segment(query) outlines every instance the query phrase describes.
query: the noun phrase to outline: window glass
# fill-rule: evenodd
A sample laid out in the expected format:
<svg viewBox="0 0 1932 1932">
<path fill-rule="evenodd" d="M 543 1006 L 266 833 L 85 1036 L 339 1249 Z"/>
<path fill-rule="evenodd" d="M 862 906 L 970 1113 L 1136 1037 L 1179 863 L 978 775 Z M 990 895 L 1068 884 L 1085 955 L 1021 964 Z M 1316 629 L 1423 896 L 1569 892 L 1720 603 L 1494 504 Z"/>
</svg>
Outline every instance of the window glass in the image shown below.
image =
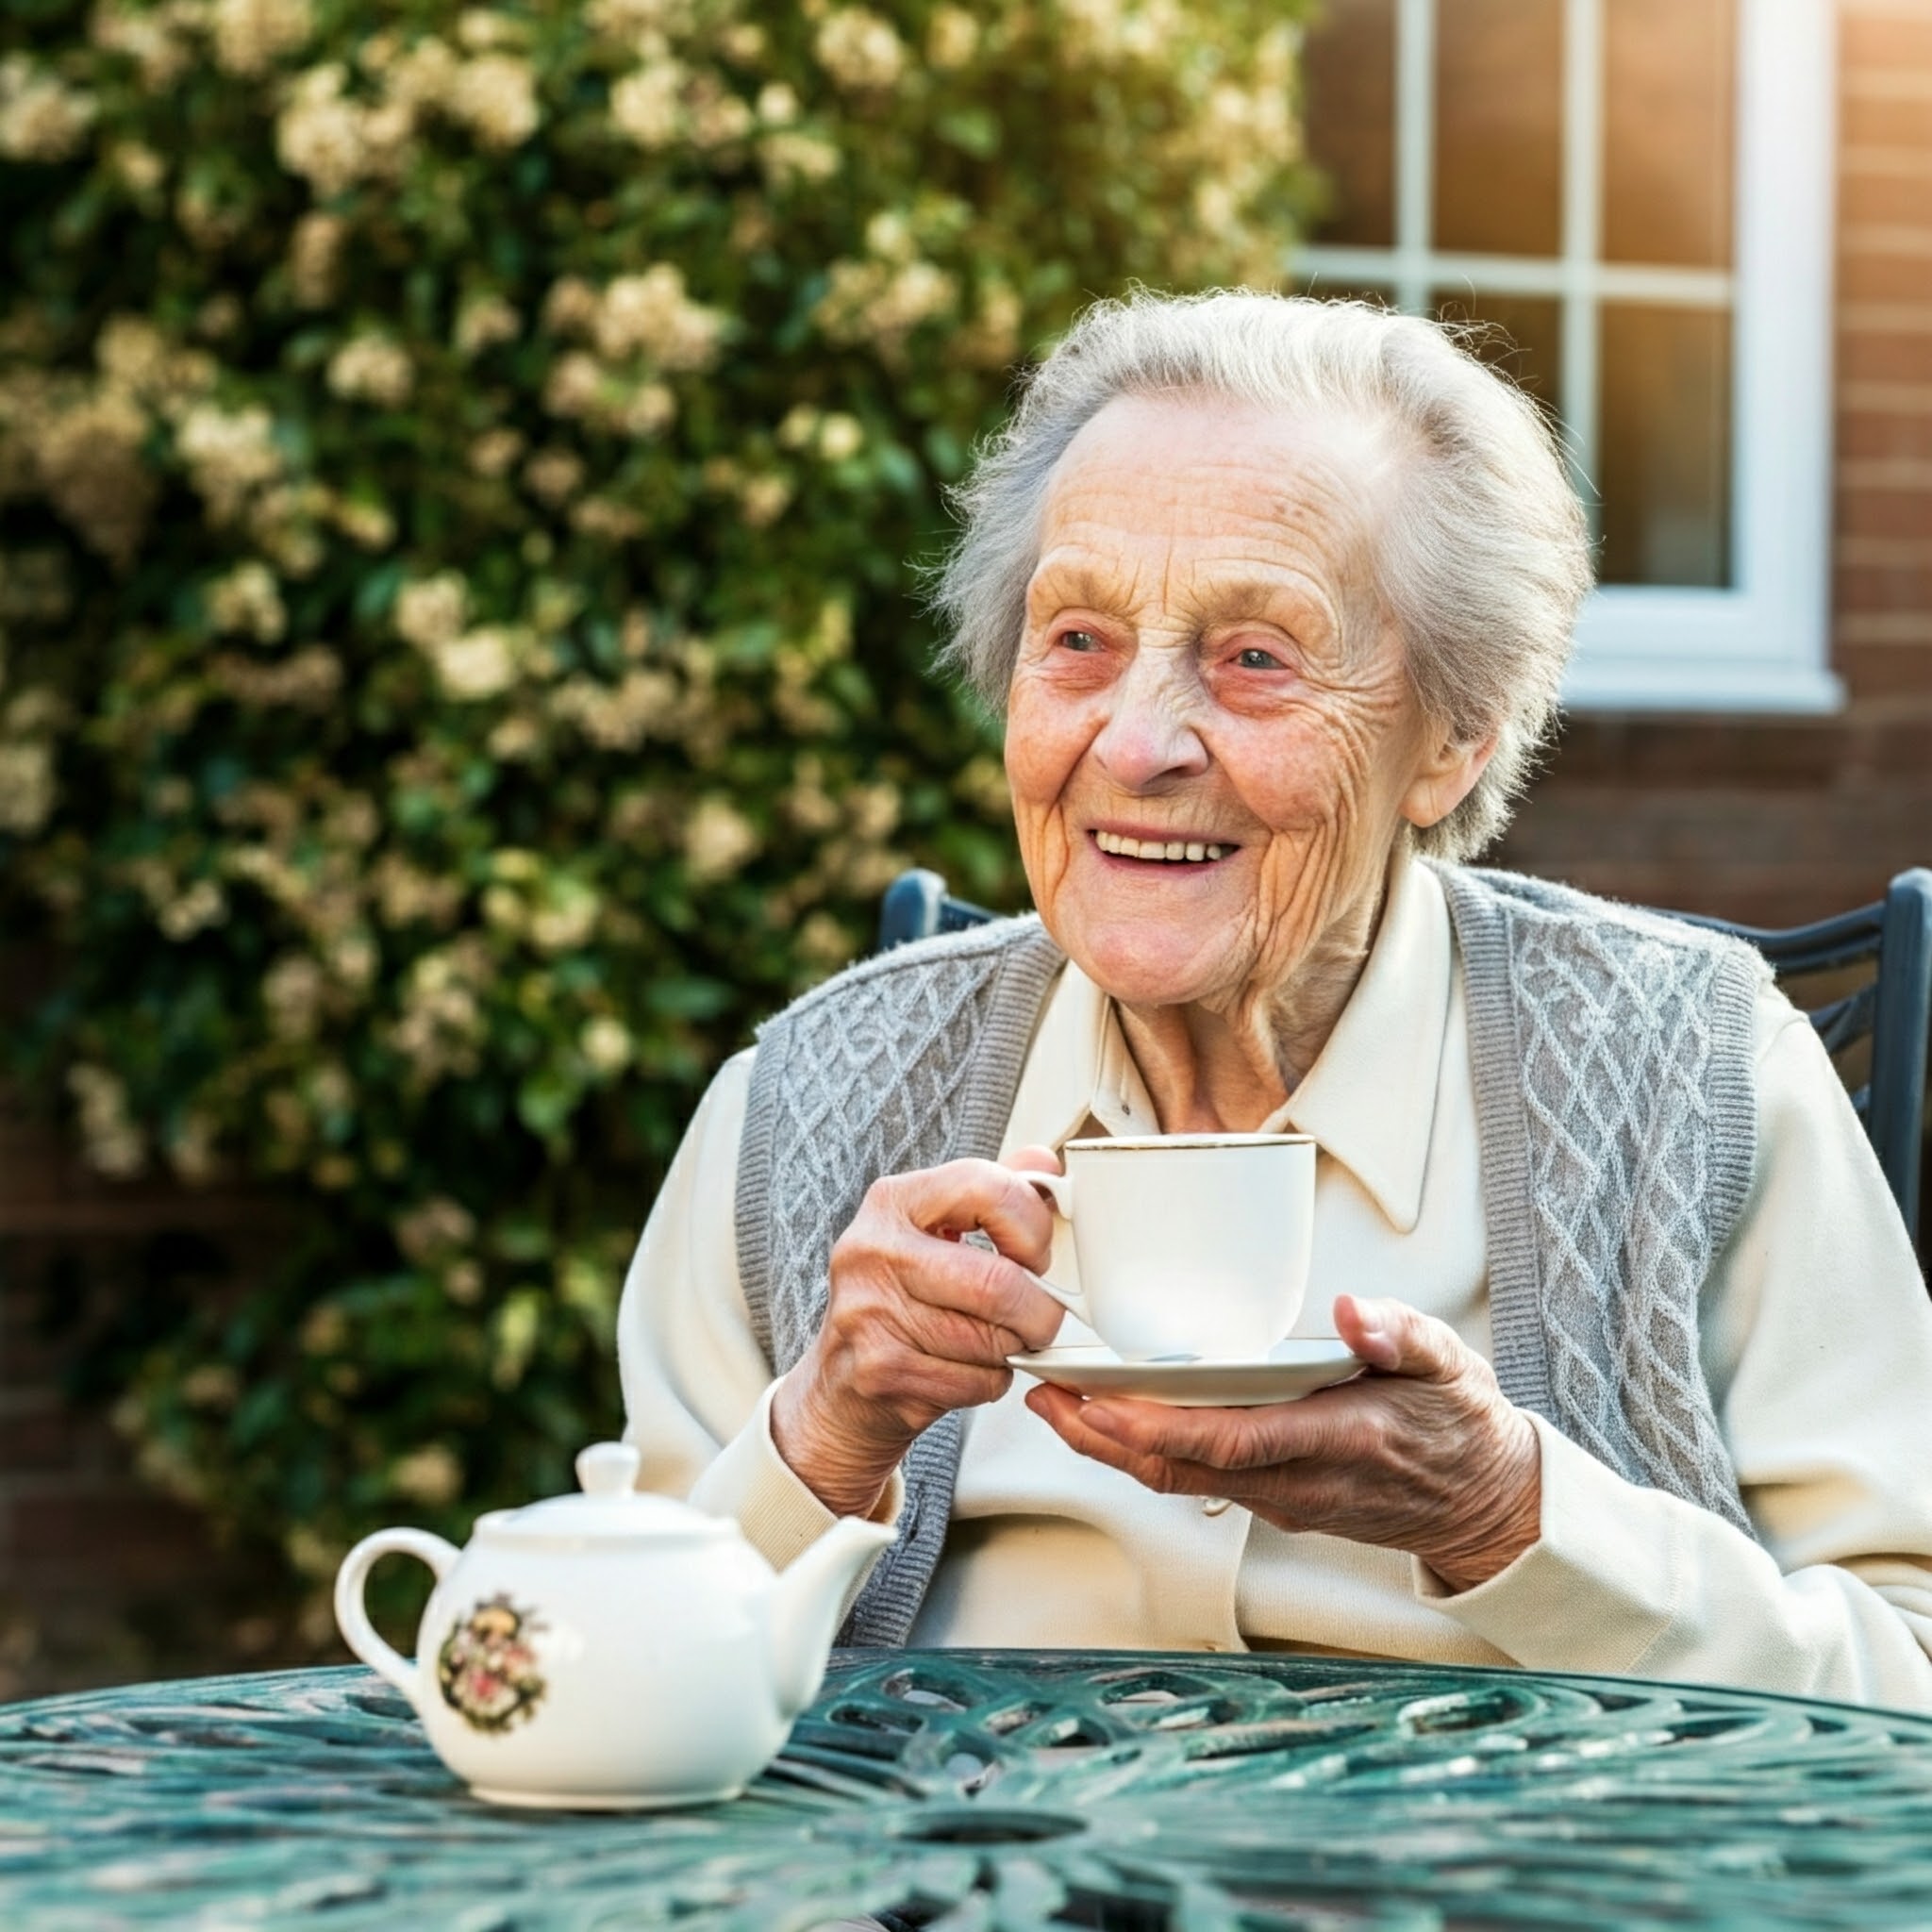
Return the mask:
<svg viewBox="0 0 1932 1932">
<path fill-rule="evenodd" d="M 1329 203 L 1312 231 L 1317 241 L 1360 246 L 1391 246 L 1394 233 L 1394 118 L 1395 0 L 1329 0 L 1304 43 L 1301 65 L 1305 136 L 1309 154 L 1326 177 Z"/>
<path fill-rule="evenodd" d="M 1304 77 L 1310 157 L 1335 182 L 1334 215 L 1297 252 L 1296 281 L 1318 294 L 1383 288 L 1399 309 L 1497 325 L 1476 351 L 1517 380 L 1560 425 L 1564 450 L 1589 510 L 1605 593 L 1589 600 L 1567 690 L 1584 705 L 1830 708 L 1841 695 L 1826 658 L 1831 137 L 1837 8 L 1825 0 L 1315 0 Z"/>
<path fill-rule="evenodd" d="M 1560 0 L 1439 0 L 1436 22 L 1434 247 L 1449 251 L 1532 256 L 1558 254 L 1561 246 L 1563 7 Z"/>
<path fill-rule="evenodd" d="M 1628 304 L 1605 304 L 1601 323 L 1602 405 L 1598 439 L 1602 543 L 1599 574 L 1603 583 L 1723 587 L 1730 584 L 1730 323 L 1727 313 L 1707 309 Z"/>
<path fill-rule="evenodd" d="M 1412 310 L 1495 325 L 1477 352 L 1515 378 L 1558 424 L 1591 508 L 1605 584 L 1728 588 L 1732 581 L 1732 308 L 1719 281 L 1731 258 L 1737 0 L 1330 0 L 1309 42 L 1304 77 L 1312 156 L 1333 183 L 1332 213 L 1303 264 L 1309 289 L 1330 296 L 1375 285 L 1386 261 L 1392 299 Z M 1396 179 L 1404 167 L 1421 166 L 1432 231 L 1394 246 Z M 1453 257 L 1506 258 L 1509 292 L 1457 277 Z M 1601 212 L 1602 235 L 1564 234 L 1565 181 Z M 1426 77 L 1433 95 L 1413 125 L 1395 125 L 1401 90 Z M 1405 83 L 1404 54 L 1419 67 Z M 1577 25 L 1587 42 L 1565 45 Z"/>
<path fill-rule="evenodd" d="M 1735 19 L 1732 0 L 1612 0 L 1605 8 L 1605 141 L 1603 186 L 1603 255 L 1611 261 L 1724 268 L 1730 262 Z"/>
<path fill-rule="evenodd" d="M 1436 315 L 1444 322 L 1487 325 L 1469 345 L 1486 361 L 1508 374 L 1554 420 L 1559 416 L 1561 390 L 1561 304 L 1559 298 L 1438 289 L 1433 298 Z"/>
</svg>

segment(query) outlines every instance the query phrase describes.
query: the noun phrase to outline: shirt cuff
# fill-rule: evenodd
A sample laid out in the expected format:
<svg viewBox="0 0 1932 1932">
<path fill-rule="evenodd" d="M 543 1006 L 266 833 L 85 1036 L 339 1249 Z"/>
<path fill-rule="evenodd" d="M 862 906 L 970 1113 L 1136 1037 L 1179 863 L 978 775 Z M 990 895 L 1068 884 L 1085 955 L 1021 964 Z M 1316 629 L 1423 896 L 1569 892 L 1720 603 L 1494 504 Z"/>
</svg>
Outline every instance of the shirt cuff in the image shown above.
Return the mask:
<svg viewBox="0 0 1932 1932">
<path fill-rule="evenodd" d="M 691 1490 L 690 1502 L 708 1513 L 735 1519 L 748 1541 L 775 1570 L 782 1571 L 838 1519 L 780 1456 L 771 1433 L 770 1413 L 776 1382 L 769 1385 L 748 1422 L 708 1466 Z M 896 1524 L 906 1492 L 902 1474 L 895 1469 L 867 1520 L 889 1526 Z"/>
<path fill-rule="evenodd" d="M 1681 1597 L 1679 1538 L 1682 1504 L 1660 1491 L 1638 1487 L 1611 1471 L 1541 1417 L 1529 1416 L 1540 1439 L 1541 1492 L 1539 1540 L 1495 1575 L 1468 1591 L 1455 1592 L 1420 1559 L 1412 1559 L 1413 1593 L 1524 1667 L 1617 1674 L 1634 1672 L 1670 1625 Z"/>
</svg>

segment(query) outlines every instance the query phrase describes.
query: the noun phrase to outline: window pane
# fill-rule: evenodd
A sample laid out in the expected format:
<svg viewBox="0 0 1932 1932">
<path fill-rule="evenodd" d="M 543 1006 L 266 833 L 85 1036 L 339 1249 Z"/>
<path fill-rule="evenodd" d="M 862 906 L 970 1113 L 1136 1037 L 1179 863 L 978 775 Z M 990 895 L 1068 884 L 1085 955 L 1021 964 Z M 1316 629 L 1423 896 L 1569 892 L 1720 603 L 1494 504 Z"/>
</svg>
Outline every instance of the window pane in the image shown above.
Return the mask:
<svg viewBox="0 0 1932 1932">
<path fill-rule="evenodd" d="M 1562 0 L 1438 0 L 1434 247 L 1454 251 L 1551 256 L 1560 252 Z"/>
<path fill-rule="evenodd" d="M 1730 581 L 1730 317 L 1724 311 L 1607 303 L 1602 309 L 1600 457 L 1603 582 L 1727 588 Z"/>
<path fill-rule="evenodd" d="M 1724 268 L 1730 261 L 1735 28 L 1733 0 L 1613 0 L 1605 7 L 1605 97 L 1604 251 L 1607 260 Z"/>
<path fill-rule="evenodd" d="M 1554 420 L 1558 413 L 1561 380 L 1561 310 L 1558 299 L 1479 291 L 1439 290 L 1431 296 L 1438 317 L 1447 323 L 1490 325 L 1482 337 L 1469 344 L 1482 359 L 1510 375 Z"/>
<path fill-rule="evenodd" d="M 1317 242 L 1387 247 L 1393 244 L 1394 112 L 1394 0 L 1329 0 L 1305 41 L 1301 63 L 1305 137 L 1310 157 L 1325 176 L 1330 195 L 1329 209 L 1311 233 Z"/>
</svg>

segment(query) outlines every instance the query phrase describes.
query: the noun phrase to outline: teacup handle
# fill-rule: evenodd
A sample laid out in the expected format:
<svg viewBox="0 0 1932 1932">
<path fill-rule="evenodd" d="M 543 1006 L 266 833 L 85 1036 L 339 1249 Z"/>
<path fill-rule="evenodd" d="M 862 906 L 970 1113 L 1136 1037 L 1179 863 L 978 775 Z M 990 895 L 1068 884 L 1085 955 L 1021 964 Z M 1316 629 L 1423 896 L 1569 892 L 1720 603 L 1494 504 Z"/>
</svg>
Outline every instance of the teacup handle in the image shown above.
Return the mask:
<svg viewBox="0 0 1932 1932">
<path fill-rule="evenodd" d="M 1040 1172 L 1025 1172 L 1022 1177 L 1038 1189 L 1060 1219 L 1071 1222 L 1073 1211 L 1073 1178 L 1067 1174 L 1055 1174 Z M 1043 1291 L 1089 1326 L 1093 1325 L 1082 1292 L 1066 1289 L 1030 1271 L 1023 1271 Z"/>
<path fill-rule="evenodd" d="M 368 1617 L 364 1598 L 367 1575 L 376 1560 L 389 1553 L 409 1554 L 426 1563 L 440 1583 L 460 1554 L 449 1541 L 429 1532 L 407 1528 L 388 1528 L 366 1537 L 348 1553 L 339 1570 L 334 1594 L 335 1617 L 345 1641 L 357 1657 L 394 1687 L 420 1714 L 417 1663 L 404 1657 L 380 1637 Z"/>
</svg>

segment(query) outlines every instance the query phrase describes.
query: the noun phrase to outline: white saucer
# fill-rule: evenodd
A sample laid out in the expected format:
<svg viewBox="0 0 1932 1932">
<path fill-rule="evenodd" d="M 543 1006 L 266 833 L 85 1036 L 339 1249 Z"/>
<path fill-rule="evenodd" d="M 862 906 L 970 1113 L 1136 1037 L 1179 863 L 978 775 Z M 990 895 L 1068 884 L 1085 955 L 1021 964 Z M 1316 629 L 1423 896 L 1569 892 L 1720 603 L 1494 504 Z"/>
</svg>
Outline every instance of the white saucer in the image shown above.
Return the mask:
<svg viewBox="0 0 1932 1932">
<path fill-rule="evenodd" d="M 1356 1375 L 1366 1364 L 1335 1338 L 1291 1338 L 1277 1344 L 1264 1358 L 1242 1360 L 1191 1359 L 1124 1362 L 1111 1349 L 1099 1344 L 1062 1346 L 1007 1357 L 1009 1365 L 1030 1375 L 1084 1395 L 1123 1394 L 1178 1407 L 1250 1407 L 1292 1400 Z"/>
</svg>

